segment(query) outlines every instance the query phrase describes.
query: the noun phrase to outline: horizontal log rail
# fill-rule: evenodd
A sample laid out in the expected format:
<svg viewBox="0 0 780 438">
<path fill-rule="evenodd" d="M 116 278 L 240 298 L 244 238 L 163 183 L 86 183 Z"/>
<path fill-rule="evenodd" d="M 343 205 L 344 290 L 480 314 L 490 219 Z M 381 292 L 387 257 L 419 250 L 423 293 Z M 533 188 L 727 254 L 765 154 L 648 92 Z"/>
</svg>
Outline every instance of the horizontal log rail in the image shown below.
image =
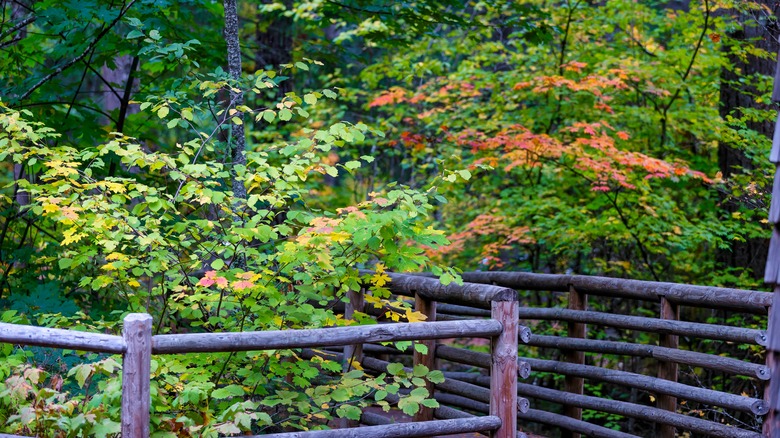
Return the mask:
<svg viewBox="0 0 780 438">
<path fill-rule="evenodd" d="M 357 343 L 401 341 L 408 340 L 453 338 L 458 337 L 490 337 L 502 333 L 502 324 L 494 320 L 474 320 L 470 321 L 386 324 L 365 326 L 355 326 L 319 329 L 251 332 L 210 333 L 169 335 L 157 335 L 152 338 L 153 342 L 152 350 L 153 354 L 173 354 L 195 352 L 221 352 L 334 346 Z"/>
<path fill-rule="evenodd" d="M 624 342 L 537 335 L 532 335 L 527 345 L 538 347 L 560 349 L 570 349 L 589 352 L 652 358 L 670 361 L 691 366 L 700 367 L 712 370 L 751 377 L 767 381 L 771 376 L 771 371 L 768 366 L 744 361 L 732 358 L 697 352 L 664 347 L 648 344 L 637 344 Z"/>
<path fill-rule="evenodd" d="M 510 301 L 517 301 L 517 292 L 513 289 L 504 287 L 482 284 L 472 284 L 466 283 L 459 285 L 452 283 L 446 286 L 441 284 L 438 279 L 414 275 L 388 273 L 392 281 L 388 283 L 387 287 L 392 293 L 403 296 L 413 297 L 415 293 L 420 295 L 430 300 L 445 303 L 473 305 L 489 307 L 491 302 Z M 366 273 L 370 271 L 360 271 Z"/>
<path fill-rule="evenodd" d="M 338 429 L 303 432 L 297 432 L 250 436 L 244 438 L 400 438 L 423 437 L 461 433 L 493 431 L 501 426 L 501 418 L 494 416 L 483 416 L 458 419 L 441 420 L 413 423 L 400 423 L 377 426 L 372 426 L 349 429 Z"/>
<path fill-rule="evenodd" d="M 758 415 L 765 415 L 768 411 L 768 405 L 764 400 L 702 388 L 696 387 L 639 374 L 587 365 L 583 365 L 547 360 L 524 358 L 535 372 L 548 372 L 597 380 L 640 389 L 659 394 L 673 395 L 680 398 Z"/>
<path fill-rule="evenodd" d="M 739 327 L 670 320 L 665 320 L 643 317 L 613 314 L 591 311 L 582 311 L 557 308 L 532 308 L 526 307 L 520 309 L 520 320 L 551 320 L 570 321 L 588 323 L 655 333 L 669 334 L 707 339 L 737 342 L 765 346 L 767 341 L 766 331 Z"/>
<path fill-rule="evenodd" d="M 529 422 L 542 423 L 574 432 L 583 434 L 590 437 L 601 438 L 638 438 L 637 436 L 589 423 L 585 421 L 573 419 L 563 415 L 534 409 L 530 409 L 526 412 L 518 412 L 518 420 Z M 477 412 L 486 413 L 488 408 L 487 404 L 462 396 L 446 393 L 437 393 L 435 399 L 441 403 L 466 409 Z"/>
<path fill-rule="evenodd" d="M 120 354 L 125 352 L 126 348 L 125 342 L 121 336 L 103 334 L 71 330 L 50 328 L 35 326 L 0 323 L 0 343 L 69 349 L 94 352 Z"/>
<path fill-rule="evenodd" d="M 765 315 L 772 302 L 772 294 L 768 292 L 754 291 L 726 288 L 702 286 L 591 276 L 543 274 L 520 272 L 466 272 L 461 275 L 464 281 L 473 283 L 490 284 L 521 290 L 540 290 L 566 292 L 572 287 L 589 295 L 631 298 L 657 302 L 664 297 L 676 304 L 717 309 L 732 310 Z"/>
</svg>

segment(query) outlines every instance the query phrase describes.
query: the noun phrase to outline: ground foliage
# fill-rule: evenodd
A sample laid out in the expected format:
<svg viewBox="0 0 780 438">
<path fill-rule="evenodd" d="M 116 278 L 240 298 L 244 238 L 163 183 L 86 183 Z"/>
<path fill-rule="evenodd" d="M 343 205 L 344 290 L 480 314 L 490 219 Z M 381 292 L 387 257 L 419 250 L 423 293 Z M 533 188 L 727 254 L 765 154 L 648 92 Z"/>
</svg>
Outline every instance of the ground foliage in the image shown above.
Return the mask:
<svg viewBox="0 0 780 438">
<path fill-rule="evenodd" d="M 716 263 L 716 251 L 728 251 L 734 241 L 767 237 L 766 212 L 772 172 L 766 157 L 771 142 L 748 127 L 772 118 L 770 78 L 745 74 L 738 80 L 752 83 L 760 108 L 737 108 L 725 119 L 718 114 L 721 69 L 732 69 L 727 57 L 774 56 L 733 37 L 739 24 L 729 17 L 762 8 L 749 2 L 694 2 L 676 9 L 663 2 L 477 2 L 271 1 L 239 4 L 245 73 L 239 81 L 227 75 L 222 6 L 215 2 L 134 0 L 123 2 L 3 2 L 3 26 L 0 30 L 0 155 L 2 162 L 0 253 L 2 320 L 117 333 L 123 314 L 140 311 L 152 313 L 156 333 L 264 330 L 345 325 L 334 304 L 368 281 L 367 301 L 395 320 L 419 321 L 422 317 L 386 293 L 384 271 L 434 271 L 444 282 L 457 281 L 456 269 L 510 269 L 560 273 L 569 272 L 755 288 L 755 275 L 743 267 Z M 434 403 L 421 386 L 442 376 L 421 367 L 410 374 L 397 366 L 381 377 L 368 377 L 358 368 L 348 372 L 325 355 L 309 362 L 290 351 L 156 357 L 153 366 L 154 436 L 201 436 L 323 426 L 334 417 L 357 418 L 360 405 L 411 388 L 399 405 L 406 413 Z M 1 347 L 0 421 L 5 432 L 110 436 L 118 431 L 119 368 L 115 357 Z M 281 23 L 290 31 L 289 64 L 263 65 L 261 38 Z M 751 162 L 734 175 L 719 172 L 716 148 L 724 142 L 743 151 Z M 246 164 L 232 164 L 233 130 L 240 125 L 247 130 Z M 377 275 L 360 278 L 359 267 L 375 268 Z M 236 185 L 246 187 L 247 197 L 234 196 Z M 616 427 L 612 417 L 596 421 Z M 231 99 L 242 90 L 243 104 Z"/>
</svg>

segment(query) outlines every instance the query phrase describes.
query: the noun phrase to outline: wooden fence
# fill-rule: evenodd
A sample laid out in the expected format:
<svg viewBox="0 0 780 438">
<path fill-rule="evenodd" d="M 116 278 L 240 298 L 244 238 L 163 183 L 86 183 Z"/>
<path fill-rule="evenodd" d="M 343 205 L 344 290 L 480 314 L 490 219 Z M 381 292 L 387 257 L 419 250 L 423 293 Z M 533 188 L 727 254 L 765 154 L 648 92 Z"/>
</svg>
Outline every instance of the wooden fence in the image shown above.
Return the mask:
<svg viewBox="0 0 780 438">
<path fill-rule="evenodd" d="M 764 398 L 729 393 L 678 381 L 679 367 L 696 368 L 747 379 L 760 388 L 773 376 L 768 366 L 718 354 L 707 354 L 680 347 L 680 340 L 704 339 L 728 345 L 766 346 L 764 330 L 685 320 L 691 309 L 711 309 L 732 314 L 767 315 L 772 301 L 771 293 L 607 278 L 519 273 L 484 272 L 463 274 L 467 284 L 442 286 L 437 280 L 423 276 L 391 274 L 390 291 L 413 299 L 417 310 L 427 315 L 429 322 L 273 332 L 223 333 L 151 336 L 151 317 L 139 313 L 127 316 L 123 337 L 41 328 L 0 324 L 0 342 L 124 354 L 122 437 L 148 437 L 149 411 L 149 366 L 151 354 L 301 348 L 302 357 L 314 357 L 311 348 L 329 349 L 338 361 L 358 360 L 366 371 L 386 372 L 387 357 L 400 352 L 377 343 L 402 340 L 425 340 L 430 354 L 423 355 L 409 348 L 413 363 L 445 370 L 445 382 L 428 388 L 442 406 L 436 409 L 424 408 L 415 416 L 415 424 L 387 424 L 389 419 L 366 412 L 360 420 L 368 427 L 269 436 L 358 437 L 362 438 L 442 435 L 449 433 L 488 431 L 494 436 L 514 436 L 518 422 L 544 424 L 563 430 L 566 435 L 617 438 L 634 437 L 642 432 L 629 428 L 620 431 L 583 421 L 583 413 L 615 416 L 642 424 L 654 424 L 657 430 L 650 436 L 669 437 L 684 430 L 698 436 L 733 437 L 759 437 L 759 432 L 679 412 L 683 404 L 702 403 L 719 412 L 759 420 L 769 410 Z M 605 368 L 591 362 L 596 355 L 656 362 L 651 376 L 624 369 Z M 655 399 L 655 407 L 635 400 L 615 400 L 586 393 L 587 384 L 613 385 L 625 393 L 651 394 Z M 620 314 L 598 310 L 607 300 L 640 301 L 644 309 L 656 309 L 657 314 Z M 455 337 L 490 337 L 491 353 L 481 353 L 435 341 Z M 608 329 L 650 333 L 652 343 L 593 338 Z M 522 323 L 537 324 L 542 320 L 561 325 L 566 336 L 534 335 Z M 353 293 L 344 309 L 347 318 L 364 309 L 361 294 Z M 539 291 L 540 303 L 518 307 L 518 296 L 528 296 L 529 291 Z M 525 346 L 518 357 L 518 342 L 526 343 L 540 353 L 531 358 Z M 447 362 L 485 370 L 479 373 L 459 371 Z M 564 384 L 555 386 L 549 376 L 560 376 Z M 530 377 L 536 384 L 516 382 Z M 549 412 L 557 404 L 561 413 Z M 549 298 L 554 295 L 566 304 Z"/>
<path fill-rule="evenodd" d="M 518 304 L 516 291 L 507 288 L 481 285 L 444 287 L 434 280 L 425 279 L 423 283 L 437 286 L 418 291 L 420 306 L 429 305 L 428 315 L 434 311 L 433 301 L 438 299 L 489 308 L 489 319 L 387 324 L 303 330 L 227 333 L 212 333 L 152 336 L 152 317 L 147 314 L 131 314 L 124 318 L 123 336 L 119 336 L 0 323 L 0 342 L 16 344 L 119 354 L 123 355 L 121 434 L 122 438 L 148 438 L 150 430 L 150 369 L 152 354 L 173 354 L 193 352 L 221 352 L 339 346 L 347 345 L 352 353 L 362 345 L 379 342 L 469 337 L 490 338 L 491 354 L 479 359 L 490 368 L 490 376 L 485 383 L 490 389 L 474 386 L 487 415 L 478 417 L 451 408 L 423 409 L 416 417 L 417 422 L 405 424 L 385 424 L 350 430 L 345 429 L 265 435 L 273 437 L 355 437 L 368 438 L 391 437 L 417 437 L 470 432 L 488 432 L 495 438 L 516 438 L 518 405 L 527 407 L 527 400 L 518 401 L 517 390 L 518 362 L 518 336 L 529 338 L 529 332 L 518 327 Z M 388 363 L 367 358 L 365 367 L 385 372 Z M 434 366 L 430 358 L 417 353 L 414 361 Z M 365 422 L 383 422 L 367 414 Z"/>
<path fill-rule="evenodd" d="M 766 346 L 765 330 L 694 321 L 681 320 L 680 314 L 702 313 L 702 309 L 746 315 L 767 315 L 772 301 L 772 294 L 764 292 L 596 277 L 499 272 L 475 272 L 462 275 L 466 282 L 503 286 L 521 291 L 521 295 L 529 295 L 529 291 L 541 291 L 547 302 L 537 303 L 548 307 L 531 307 L 523 301 L 519 313 L 521 323 L 534 324 L 543 321 L 562 325 L 567 336 L 531 335 L 528 344 L 537 348 L 541 358 L 530 358 L 520 351 L 520 361 L 534 371 L 532 378 L 550 387 L 519 383 L 518 394 L 549 408 L 553 404 L 561 405 L 563 416 L 535 409 L 519 414 L 520 420 L 546 424 L 566 431 L 565 436 L 629 437 L 642 432 L 632 430 L 614 431 L 582 421 L 582 409 L 601 415 L 615 415 L 635 421 L 655 424 L 657 429 L 648 436 L 673 437 L 676 431 L 686 431 L 697 436 L 738 437 L 760 437 L 760 433 L 702 417 L 678 413 L 678 408 L 698 403 L 720 413 L 751 418 L 758 424 L 769 409 L 760 389 L 768 383 L 772 373 L 768 366 L 718 354 L 707 354 L 680 348 L 680 339 L 720 341 L 721 345 Z M 692 384 L 678 383 L 679 366 L 748 379 L 759 389 L 759 397 L 727 393 Z M 595 384 L 616 386 L 625 394 L 640 392 L 655 397 L 655 406 L 632 401 L 614 400 L 585 394 L 585 381 Z M 587 364 L 586 354 L 591 358 L 608 355 L 627 364 L 632 357 L 655 362 L 653 375 L 644 375 L 624 370 Z M 474 304 L 438 305 L 436 320 L 458 320 L 488 315 L 487 311 Z M 589 338 L 589 326 L 597 326 L 602 335 L 606 330 L 650 333 L 655 344 Z M 633 308 L 656 309 L 656 314 L 632 315 L 590 310 L 591 306 L 602 307 L 612 299 L 634 303 Z M 406 276 L 393 276 L 393 292 L 406 296 L 421 280 Z M 446 346 L 436 348 L 438 358 L 463 361 L 464 355 Z M 564 381 L 559 390 L 552 388 L 551 379 L 535 378 L 537 372 L 560 376 Z M 479 385 L 487 384 L 485 377 L 460 375 L 460 379 Z M 564 307 L 551 298 L 553 292 L 564 302 Z"/>
</svg>

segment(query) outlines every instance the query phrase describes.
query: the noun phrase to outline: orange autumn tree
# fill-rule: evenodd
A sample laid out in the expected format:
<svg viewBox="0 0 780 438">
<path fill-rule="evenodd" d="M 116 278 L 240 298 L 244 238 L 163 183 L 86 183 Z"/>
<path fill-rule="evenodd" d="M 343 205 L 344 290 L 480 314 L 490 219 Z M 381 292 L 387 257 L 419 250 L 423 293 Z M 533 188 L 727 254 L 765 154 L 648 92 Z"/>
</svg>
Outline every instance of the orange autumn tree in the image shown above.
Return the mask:
<svg viewBox="0 0 780 438">
<path fill-rule="evenodd" d="M 445 38 L 421 40 L 418 52 L 388 56 L 379 68 L 363 73 L 367 83 L 395 80 L 395 84 L 367 97 L 366 109 L 380 116 L 389 135 L 378 147 L 380 161 L 402 163 L 401 170 L 390 170 L 394 180 L 427 181 L 450 202 L 440 204 L 437 216 L 452 243 L 430 253 L 466 269 L 506 269 L 603 274 L 676 281 L 712 281 L 714 262 L 703 261 L 701 254 L 743 238 L 745 224 L 717 211 L 724 182 L 717 169 L 716 142 L 732 128 L 717 115 L 718 94 L 710 79 L 719 73 L 719 39 L 699 39 L 700 28 L 691 27 L 689 22 L 704 23 L 703 9 L 667 17 L 649 15 L 643 5 L 625 4 L 598 15 L 584 5 L 571 10 L 550 11 L 552 23 L 568 24 L 565 35 L 544 46 L 498 37 L 487 28 L 463 38 L 458 50 L 442 41 L 459 34 L 455 30 Z M 654 35 L 632 31 L 608 41 L 598 36 L 605 26 L 626 26 L 631 15 L 639 13 L 658 27 Z M 426 58 L 415 78 L 400 76 L 400 69 Z M 653 56 L 635 48 L 638 39 Z M 708 19 L 711 32 L 723 24 Z"/>
</svg>

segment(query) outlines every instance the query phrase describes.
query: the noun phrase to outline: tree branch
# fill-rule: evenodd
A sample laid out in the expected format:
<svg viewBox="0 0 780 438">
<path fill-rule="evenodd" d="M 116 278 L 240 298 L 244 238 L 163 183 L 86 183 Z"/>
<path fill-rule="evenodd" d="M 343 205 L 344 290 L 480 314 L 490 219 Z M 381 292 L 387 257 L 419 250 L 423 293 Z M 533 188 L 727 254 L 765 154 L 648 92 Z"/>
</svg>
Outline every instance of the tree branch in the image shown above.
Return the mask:
<svg viewBox="0 0 780 438">
<path fill-rule="evenodd" d="M 62 65 L 40 80 L 21 96 L 18 100 L 21 101 L 27 98 L 36 90 L 46 83 L 86 57 L 102 39 L 119 21 L 127 12 L 137 0 L 131 0 L 119 13 L 115 19 L 107 26 L 103 27 L 94 40 L 90 42 L 84 51 L 74 58 Z"/>
</svg>

